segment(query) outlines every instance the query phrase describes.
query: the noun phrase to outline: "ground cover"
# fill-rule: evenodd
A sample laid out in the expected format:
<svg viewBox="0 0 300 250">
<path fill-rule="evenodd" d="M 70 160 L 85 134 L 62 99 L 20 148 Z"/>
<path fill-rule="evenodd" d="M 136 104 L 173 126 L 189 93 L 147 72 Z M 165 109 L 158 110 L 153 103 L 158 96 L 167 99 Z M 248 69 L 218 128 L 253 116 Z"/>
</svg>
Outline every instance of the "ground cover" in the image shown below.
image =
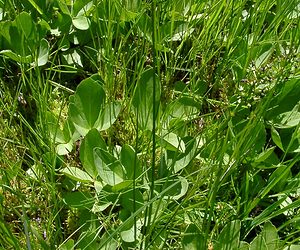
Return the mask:
<svg viewBox="0 0 300 250">
<path fill-rule="evenodd" d="M 219 0 L 215 1 L 179 0 L 154 1 L 100 0 L 0 1 L 0 248 L 5 249 L 250 249 L 300 249 L 299 199 L 300 175 L 300 77 L 299 73 L 300 53 L 299 1 L 245 0 Z"/>
</svg>

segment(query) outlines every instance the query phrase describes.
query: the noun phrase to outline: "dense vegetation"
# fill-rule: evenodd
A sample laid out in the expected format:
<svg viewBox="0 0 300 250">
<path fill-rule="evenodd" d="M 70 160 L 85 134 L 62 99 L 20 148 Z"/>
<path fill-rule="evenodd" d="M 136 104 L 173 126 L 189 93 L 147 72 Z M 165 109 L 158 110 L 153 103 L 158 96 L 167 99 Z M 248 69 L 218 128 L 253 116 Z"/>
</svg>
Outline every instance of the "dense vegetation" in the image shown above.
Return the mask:
<svg viewBox="0 0 300 250">
<path fill-rule="evenodd" d="M 255 249 L 300 249 L 300 53 L 300 3 L 296 0 L 166 0 L 162 1 L 122 0 L 0 0 L 0 249 L 7 249 L 225 249 L 230 250 Z"/>
</svg>

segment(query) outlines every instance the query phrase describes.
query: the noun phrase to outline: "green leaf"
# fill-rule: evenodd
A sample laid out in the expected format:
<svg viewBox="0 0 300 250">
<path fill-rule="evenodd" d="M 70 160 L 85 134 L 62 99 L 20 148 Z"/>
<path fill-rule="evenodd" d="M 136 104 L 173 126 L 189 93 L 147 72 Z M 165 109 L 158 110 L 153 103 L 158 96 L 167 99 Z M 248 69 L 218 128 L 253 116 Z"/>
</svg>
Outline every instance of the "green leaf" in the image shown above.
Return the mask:
<svg viewBox="0 0 300 250">
<path fill-rule="evenodd" d="M 269 148 L 265 150 L 261 153 L 255 158 L 255 162 L 257 163 L 265 161 L 268 157 L 269 158 L 274 151 L 275 147 L 270 147 L 272 148 Z"/>
<path fill-rule="evenodd" d="M 255 237 L 255 239 L 251 242 L 250 246 L 250 250 L 258 250 L 256 249 L 265 250 L 274 250 L 279 249 L 280 246 L 279 241 L 279 237 L 277 233 L 277 229 L 275 228 L 271 222 L 266 222 L 262 231 L 259 235 Z"/>
<path fill-rule="evenodd" d="M 240 241 L 240 244 L 238 249 L 241 250 L 249 250 L 250 246 L 250 244 L 246 242 L 242 241 Z"/>
<path fill-rule="evenodd" d="M 71 121 L 68 117 L 64 124 L 62 133 L 63 131 L 64 141 L 67 142 L 72 142 L 72 143 L 76 141 L 80 138 L 80 135 L 76 130 L 73 123 Z"/>
<path fill-rule="evenodd" d="M 44 14 L 42 9 L 38 6 L 34 0 L 28 0 L 29 3 L 30 1 L 30 3 L 39 14 L 42 15 Z"/>
<path fill-rule="evenodd" d="M 132 100 L 133 110 L 135 114 L 138 118 L 138 123 L 139 127 L 143 130 L 152 130 L 153 124 L 153 118 L 156 120 L 157 118 L 160 100 L 160 84 L 159 79 L 155 74 L 155 81 L 154 78 L 154 69 L 148 69 L 142 74 L 139 80 L 135 89 L 134 95 Z M 154 81 L 155 83 L 155 102 L 153 103 L 153 99 Z M 153 117 L 153 105 L 155 106 L 155 117 Z"/>
<path fill-rule="evenodd" d="M 124 242 L 134 242 L 136 241 L 136 237 L 140 235 L 141 227 L 140 225 L 139 229 L 138 227 L 135 234 L 135 227 L 133 224 L 132 227 L 128 229 L 122 230 L 120 234 L 121 238 Z"/>
<path fill-rule="evenodd" d="M 99 116 L 100 113 L 104 105 L 106 96 L 102 86 L 99 81 L 96 81 L 90 78 L 82 81 L 77 88 L 74 97 L 70 98 L 69 113 L 70 118 L 74 124 L 79 133 L 83 136 L 87 134 L 89 130 L 95 127 L 94 125 Z"/>
<path fill-rule="evenodd" d="M 174 169 L 174 173 L 178 172 L 184 168 L 189 165 L 189 163 L 194 159 L 196 152 L 197 154 L 197 149 L 203 145 L 204 141 L 201 139 L 199 140 L 195 138 L 187 142 L 187 146 L 185 152 L 186 153 L 180 153 L 172 151 L 168 151 L 167 154 L 167 162 L 168 166 Z"/>
<path fill-rule="evenodd" d="M 59 248 L 59 250 L 73 250 L 74 248 L 74 241 L 73 239 L 69 239 L 68 241 L 62 244 Z"/>
<path fill-rule="evenodd" d="M 48 112 L 46 114 L 46 121 L 50 135 L 51 139 L 55 141 L 54 142 L 58 144 L 56 147 L 56 151 L 58 155 L 65 155 L 71 152 L 73 148 L 73 141 L 71 141 L 71 136 L 60 129 L 58 118 L 53 115 L 52 113 Z M 64 127 L 69 127 L 66 124 L 68 123 L 68 119 L 65 123 Z M 65 132 L 67 129 L 65 128 Z"/>
<path fill-rule="evenodd" d="M 151 19 L 148 14 L 147 16 L 145 13 L 145 15 L 141 15 L 138 19 L 137 25 L 138 35 L 141 37 L 145 38 L 147 41 L 152 42 L 151 29 Z"/>
<path fill-rule="evenodd" d="M 49 52 L 50 48 L 48 41 L 46 39 L 42 39 L 40 43 L 39 53 L 38 58 L 37 64 L 38 66 L 42 66 L 46 64 L 48 61 Z"/>
<path fill-rule="evenodd" d="M 280 149 L 284 151 L 284 150 L 281 139 L 279 134 L 274 127 L 271 127 L 271 137 L 273 141 Z"/>
<path fill-rule="evenodd" d="M 134 149 L 129 145 L 124 145 L 121 150 L 120 156 L 120 160 L 125 169 L 126 173 L 126 178 L 133 181 L 134 177 L 136 178 L 140 177 L 142 171 L 140 162 L 138 158 Z M 135 170 L 135 174 L 134 176 L 134 172 Z"/>
<path fill-rule="evenodd" d="M 60 9 L 62 13 L 66 14 L 67 15 L 71 15 L 70 11 L 69 10 L 65 0 L 56 0 L 56 2 L 57 2 Z"/>
<path fill-rule="evenodd" d="M 107 185 L 103 187 L 103 188 L 98 195 L 99 195 L 100 199 L 97 199 L 97 202 L 94 204 L 93 209 L 94 212 L 104 211 L 106 209 L 112 209 L 115 205 L 113 204 L 119 203 L 118 198 L 119 200 L 119 195 L 115 193 L 112 193 L 111 190 L 110 191 Z"/>
<path fill-rule="evenodd" d="M 103 250 L 117 250 L 119 245 L 119 242 L 111 236 L 112 232 L 111 231 L 107 231 L 101 236 L 100 247 L 99 249 L 99 243 L 96 249 Z"/>
<path fill-rule="evenodd" d="M 253 219 L 252 224 L 253 226 L 258 225 L 266 221 L 276 217 L 278 216 L 294 209 L 299 209 L 300 204 L 300 200 L 297 200 L 279 209 L 278 208 L 280 205 L 286 201 L 286 198 L 284 196 L 277 201 L 273 203 L 269 206 L 262 212 L 256 217 Z"/>
<path fill-rule="evenodd" d="M 88 183 L 89 182 L 93 182 L 93 179 L 84 171 L 76 167 L 65 167 L 61 172 L 70 178 L 76 181 L 84 182 Z"/>
<path fill-rule="evenodd" d="M 95 6 L 93 2 L 94 1 L 88 0 L 84 0 L 80 1 L 75 1 L 73 7 L 72 11 L 72 15 L 75 16 L 88 15 L 89 13 Z"/>
<path fill-rule="evenodd" d="M 255 64 L 256 68 L 260 68 L 261 67 L 268 61 L 271 56 L 273 52 L 273 48 L 272 46 L 268 46 L 269 48 L 265 51 L 263 51 L 255 61 Z"/>
<path fill-rule="evenodd" d="M 140 8 L 141 4 L 141 0 L 124 0 L 123 3 L 123 7 L 129 11 L 134 12 L 138 12 Z"/>
<path fill-rule="evenodd" d="M 193 33 L 195 29 L 190 27 L 189 27 L 187 23 L 183 23 L 179 25 L 177 24 L 176 24 L 177 26 L 174 31 L 175 32 L 171 32 L 173 33 L 167 31 L 167 36 L 169 32 L 169 35 L 170 33 L 172 37 L 169 38 L 168 41 L 181 41 L 185 38 L 189 36 Z"/>
<path fill-rule="evenodd" d="M 83 166 L 86 171 L 95 179 L 98 173 L 94 162 L 94 151 L 93 153 L 94 148 L 98 147 L 103 149 L 106 150 L 106 144 L 102 137 L 101 136 L 98 130 L 94 128 L 95 129 L 91 129 L 85 137 L 80 146 L 80 159 Z"/>
<path fill-rule="evenodd" d="M 133 181 L 131 180 L 126 180 L 122 182 L 113 186 L 111 189 L 112 192 L 118 193 L 122 191 L 127 190 L 131 187 L 133 186 Z"/>
<path fill-rule="evenodd" d="M 57 143 L 64 143 L 65 141 L 64 135 L 59 126 L 59 122 L 57 117 L 52 113 L 51 112 L 47 112 L 46 115 L 46 121 L 45 121 L 47 125 L 50 135 L 51 140 L 53 140 Z"/>
<path fill-rule="evenodd" d="M 291 246 L 287 246 L 282 250 L 300 250 L 300 245 L 289 245 Z"/>
<path fill-rule="evenodd" d="M 70 46 L 70 41 L 65 37 L 67 36 L 63 36 L 62 38 L 58 40 L 58 46 L 61 51 L 66 51 L 70 48 L 71 44 Z"/>
<path fill-rule="evenodd" d="M 111 186 L 114 186 L 124 181 L 125 173 L 123 167 L 119 161 L 112 156 L 112 155 L 100 148 L 95 148 L 94 151 L 95 166 L 96 166 L 98 173 L 101 179 L 106 183 Z"/>
<path fill-rule="evenodd" d="M 259 196 L 261 199 L 265 197 L 271 190 L 273 190 L 276 185 L 281 182 L 283 177 L 286 177 L 287 174 L 289 174 L 290 168 L 292 166 L 279 165 L 278 167 L 272 174 L 269 178 L 267 183 L 264 188 L 261 189 L 259 195 Z"/>
<path fill-rule="evenodd" d="M 62 54 L 62 59 L 64 64 L 67 64 L 71 66 L 79 66 L 83 67 L 82 58 L 81 54 L 78 53 L 78 50 L 74 49 L 70 49 L 72 50 L 64 51 Z"/>
<path fill-rule="evenodd" d="M 190 224 L 187 228 L 185 232 L 183 237 L 182 244 L 183 250 L 193 250 L 206 249 L 206 247 L 204 237 L 200 232 L 199 228 L 194 224 Z"/>
<path fill-rule="evenodd" d="M 121 105 L 120 102 L 114 101 L 105 105 L 103 110 L 98 119 L 95 123 L 95 127 L 96 127 L 100 130 L 105 130 L 111 127 L 112 124 L 116 121 L 117 117 L 119 114 L 121 109 Z"/>
<path fill-rule="evenodd" d="M 85 249 L 86 250 L 90 250 L 99 249 L 98 244 L 99 244 L 99 240 L 97 231 L 95 229 L 96 225 L 95 219 L 92 219 L 90 215 L 89 217 L 84 218 L 83 225 L 84 226 L 79 229 L 82 229 L 78 232 L 82 232 L 81 233 L 77 241 L 75 250 L 81 250 Z M 110 249 L 114 250 L 113 248 Z"/>
<path fill-rule="evenodd" d="M 63 193 L 63 201 L 69 206 L 75 208 L 90 208 L 93 206 L 94 202 L 94 200 L 90 194 L 91 193 L 85 192 L 81 192 L 75 191 L 77 192 L 71 192 Z"/>
<path fill-rule="evenodd" d="M 63 135 L 63 139 L 61 144 L 57 145 L 57 153 L 60 155 L 65 155 L 69 153 L 73 150 L 74 144 L 80 137 L 80 135 L 76 130 L 73 124 L 70 120 L 69 118 L 65 121 L 62 133 Z M 58 130 L 59 134 L 57 135 L 60 135 L 62 131 Z"/>
<path fill-rule="evenodd" d="M 25 56 L 21 56 L 15 53 L 10 50 L 2 50 L 1 52 L 0 50 L 0 54 L 2 54 L 17 62 L 22 63 L 30 63 L 34 60 L 33 59 L 31 55 Z"/>
<path fill-rule="evenodd" d="M 142 193 L 137 189 L 133 190 L 131 190 L 126 192 L 121 195 L 120 199 L 120 203 L 122 207 L 121 211 L 119 215 L 119 219 L 123 220 L 121 235 L 122 240 L 126 242 L 133 242 L 137 239 L 139 238 L 144 220 L 141 218 L 136 217 L 132 216 L 136 211 L 144 206 L 144 202 Z"/>
<path fill-rule="evenodd" d="M 111 202 L 107 202 L 109 203 L 105 203 L 100 205 L 95 203 L 93 206 L 92 210 L 90 210 L 94 213 L 97 213 L 102 212 L 114 204 Z"/>
<path fill-rule="evenodd" d="M 37 181 L 43 178 L 43 172 L 41 168 L 41 165 L 37 165 L 35 164 L 29 168 L 26 172 L 30 177 Z"/>
<path fill-rule="evenodd" d="M 58 155 L 66 155 L 70 153 L 73 149 L 73 143 L 60 143 L 62 144 L 58 144 L 56 147 L 56 151 Z"/>
<path fill-rule="evenodd" d="M 278 129 L 277 135 L 280 139 L 282 144 L 282 150 L 287 153 L 296 153 L 300 151 L 300 129 L 293 127 L 295 128 L 290 128 Z"/>
<path fill-rule="evenodd" d="M 51 28 L 48 22 L 43 19 L 40 19 L 37 24 L 37 28 L 38 32 L 40 38 L 46 37 L 47 33 L 51 31 Z"/>
<path fill-rule="evenodd" d="M 234 220 L 236 221 L 232 221 L 225 226 L 222 230 L 217 240 L 217 243 L 214 248 L 216 250 L 235 250 L 239 249 L 240 244 L 239 239 L 240 238 L 241 222 L 238 220 Z"/>
<path fill-rule="evenodd" d="M 184 96 L 180 98 L 172 103 L 170 107 L 168 113 L 169 111 L 170 116 L 175 118 L 179 118 L 183 120 L 187 120 L 188 121 L 193 119 L 199 117 L 199 113 L 201 106 L 201 104 L 191 97 Z"/>
<path fill-rule="evenodd" d="M 72 25 L 72 19 L 70 15 L 68 14 L 58 12 L 57 14 L 56 12 L 56 17 L 57 18 L 53 19 L 53 23 L 51 33 L 57 36 L 60 36 L 62 32 L 65 35 L 69 35 Z"/>
<path fill-rule="evenodd" d="M 179 151 L 184 152 L 185 150 L 185 145 L 183 141 L 174 133 L 170 132 L 166 132 L 164 136 L 163 134 L 161 138 L 162 139 L 158 138 L 158 142 L 160 143 L 162 147 L 166 148 L 168 150 L 175 151 Z"/>
<path fill-rule="evenodd" d="M 121 195 L 120 200 L 120 202 L 123 208 L 133 213 L 144 206 L 144 201 L 142 193 L 137 189 L 133 189 L 135 190 L 131 190 L 127 191 Z"/>
<path fill-rule="evenodd" d="M 280 204 L 280 208 L 283 209 L 291 204 L 292 204 L 292 199 L 289 197 L 285 197 L 285 200 Z M 295 211 L 294 209 L 289 209 L 291 210 L 288 210 L 282 213 L 286 216 L 291 216 L 293 215 Z M 278 200 L 282 199 L 281 198 L 279 195 Z"/>
<path fill-rule="evenodd" d="M 300 106 L 298 103 L 293 109 L 292 111 L 285 112 L 280 114 L 275 117 L 272 121 L 273 126 L 277 128 L 289 128 L 296 127 L 300 122 Z"/>
<path fill-rule="evenodd" d="M 292 110 L 297 106 L 299 102 L 300 90 L 299 86 L 300 80 L 298 79 L 291 79 L 286 82 L 283 82 L 277 85 L 278 91 L 279 92 L 272 100 L 268 112 L 265 112 L 265 116 L 266 120 L 271 121 L 272 124 L 272 122 L 279 115 Z"/>
<path fill-rule="evenodd" d="M 73 150 L 73 148 L 75 141 L 79 139 L 80 135 L 79 134 L 75 129 L 72 122 L 68 118 L 65 122 L 64 124 L 63 131 L 60 130 L 58 118 L 55 117 L 52 113 L 48 112 L 46 116 L 47 123 L 50 133 L 52 140 L 54 139 L 55 143 L 59 143 L 56 147 L 56 152 L 60 155 L 65 155 L 69 153 Z"/>
<path fill-rule="evenodd" d="M 19 32 L 24 35 L 26 39 L 32 38 L 31 37 L 34 33 L 34 29 L 35 25 L 33 22 L 32 18 L 30 14 L 26 12 L 22 12 L 16 17 L 15 21 L 17 25 Z"/>
<path fill-rule="evenodd" d="M 75 16 L 77 17 L 73 17 L 72 22 L 75 27 L 80 30 L 88 30 L 90 25 L 90 22 L 88 18 L 84 16 Z"/>
<path fill-rule="evenodd" d="M 252 149 L 254 152 L 261 152 L 261 151 L 264 146 L 266 142 L 266 133 L 265 126 L 263 122 L 259 121 L 256 125 L 254 129 L 253 130 L 254 135 L 253 136 L 255 139 L 253 144 Z"/>
<path fill-rule="evenodd" d="M 278 201 L 272 203 L 266 208 L 257 216 L 253 219 L 251 224 L 253 227 L 258 225 L 286 212 L 299 206 L 300 202 L 300 200 L 297 200 L 279 209 L 278 208 L 282 203 L 286 201 L 285 197 L 280 198 L 278 195 Z M 275 175 L 271 178 L 270 176 L 268 184 L 265 188 L 263 188 L 259 195 L 260 198 L 263 198 L 278 182 L 282 180 L 281 177 L 277 180 Z M 295 159 L 287 166 L 283 165 L 283 172 L 282 171 L 281 173 L 282 169 L 278 170 L 278 174 L 283 173 L 283 177 L 284 177 L 287 172 L 290 172 L 290 170 L 294 165 L 297 161 L 297 159 Z M 260 200 L 259 198 L 255 198 L 249 206 L 251 210 L 257 205 Z M 283 191 L 282 189 L 281 192 Z"/>
<path fill-rule="evenodd" d="M 12 40 L 11 34 L 10 30 L 12 25 L 12 22 L 10 21 L 5 21 L 7 22 L 2 21 L 1 23 L 0 21 L 0 37 L 3 37 L 7 42 L 9 47 L 10 44 L 11 46 Z"/>
<path fill-rule="evenodd" d="M 171 198 L 175 200 L 179 199 L 184 196 L 187 192 L 188 188 L 188 181 L 183 177 L 179 176 L 175 178 L 171 178 L 171 177 L 164 181 L 164 183 L 162 184 L 160 189 L 166 199 L 167 199 Z"/>
<path fill-rule="evenodd" d="M 279 167 L 273 172 L 269 178 L 267 186 L 268 188 L 270 184 L 271 190 L 272 190 L 276 192 L 282 192 L 284 189 L 285 191 L 285 186 L 287 185 L 289 177 L 293 176 L 289 167 L 284 165 L 279 165 Z"/>
</svg>

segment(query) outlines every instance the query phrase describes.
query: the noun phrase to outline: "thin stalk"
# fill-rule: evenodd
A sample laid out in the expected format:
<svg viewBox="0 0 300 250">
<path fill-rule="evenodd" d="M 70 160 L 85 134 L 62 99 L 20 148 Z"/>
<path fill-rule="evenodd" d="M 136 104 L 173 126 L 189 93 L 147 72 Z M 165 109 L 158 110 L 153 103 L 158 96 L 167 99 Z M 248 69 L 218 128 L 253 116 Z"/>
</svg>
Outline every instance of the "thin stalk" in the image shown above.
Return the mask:
<svg viewBox="0 0 300 250">
<path fill-rule="evenodd" d="M 157 54 L 156 49 L 157 35 L 156 28 L 157 22 L 157 18 L 156 13 L 157 5 L 155 0 L 153 0 L 152 3 L 151 10 L 152 8 L 152 53 L 153 59 L 152 63 L 153 71 L 153 94 L 152 92 L 153 98 L 153 110 L 152 117 L 153 115 L 152 134 L 152 156 L 151 177 L 150 196 L 150 200 L 152 200 L 154 196 L 154 190 L 155 168 L 155 161 L 156 139 L 155 133 L 156 129 L 156 118 L 157 114 L 156 99 L 156 83 L 157 61 Z M 145 248 L 146 246 L 147 248 L 150 236 L 149 234 L 150 232 L 151 217 L 153 205 L 152 202 L 149 207 L 148 214 L 147 231 L 148 235 L 146 237 L 145 244 Z"/>
</svg>

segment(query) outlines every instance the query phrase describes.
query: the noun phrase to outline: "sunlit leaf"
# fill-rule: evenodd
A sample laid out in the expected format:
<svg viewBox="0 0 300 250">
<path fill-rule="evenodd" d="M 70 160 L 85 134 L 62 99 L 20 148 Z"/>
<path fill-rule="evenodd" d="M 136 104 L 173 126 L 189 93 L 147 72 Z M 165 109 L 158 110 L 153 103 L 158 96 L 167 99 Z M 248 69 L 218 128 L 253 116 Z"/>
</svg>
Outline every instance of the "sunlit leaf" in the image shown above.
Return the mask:
<svg viewBox="0 0 300 250">
<path fill-rule="evenodd" d="M 76 181 L 85 182 L 93 182 L 93 180 L 89 174 L 82 170 L 76 167 L 67 167 L 63 169 L 62 169 L 61 173 L 65 174 L 67 176 L 72 179 Z"/>
<path fill-rule="evenodd" d="M 72 22 L 75 27 L 80 30 L 87 30 L 89 28 L 90 24 L 90 22 L 88 18 L 84 16 L 75 16 L 77 17 L 73 17 Z"/>
<path fill-rule="evenodd" d="M 271 137 L 274 143 L 282 150 L 284 150 L 283 147 L 281 139 L 279 134 L 273 126 L 271 129 Z"/>
<path fill-rule="evenodd" d="M 42 66 L 46 64 L 48 61 L 49 51 L 50 47 L 48 41 L 46 39 L 42 39 L 40 43 L 40 46 L 39 51 L 37 64 L 38 66 Z"/>
<path fill-rule="evenodd" d="M 185 145 L 183 141 L 174 133 L 170 132 L 166 132 L 164 136 L 163 134 L 161 138 L 158 138 L 158 142 L 162 145 L 162 147 L 166 148 L 168 150 L 184 152 L 185 150 Z"/>
</svg>

